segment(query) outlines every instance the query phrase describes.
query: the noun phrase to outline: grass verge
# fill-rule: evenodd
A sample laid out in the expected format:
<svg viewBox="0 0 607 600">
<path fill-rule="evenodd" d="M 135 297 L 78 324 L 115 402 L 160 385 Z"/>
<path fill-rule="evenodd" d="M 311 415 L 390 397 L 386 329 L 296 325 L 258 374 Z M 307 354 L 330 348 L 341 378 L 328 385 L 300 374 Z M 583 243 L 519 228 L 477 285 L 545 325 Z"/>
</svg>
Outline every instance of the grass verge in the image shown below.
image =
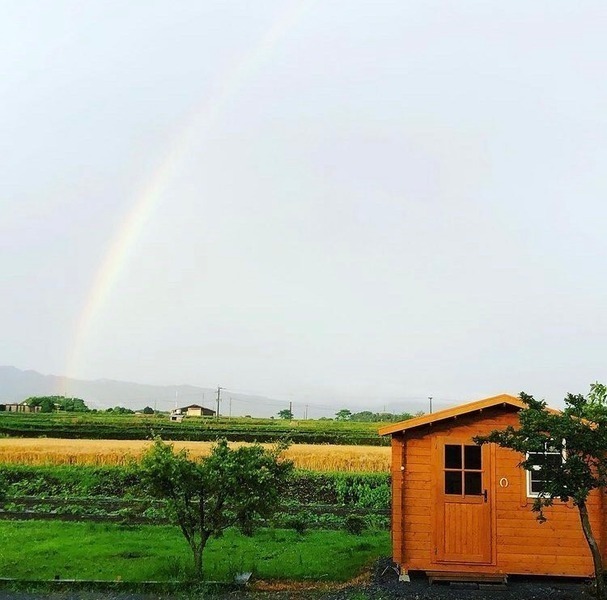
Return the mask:
<svg viewBox="0 0 607 600">
<path fill-rule="evenodd" d="M 192 564 L 189 547 L 176 528 L 167 526 L 129 526 L 113 524 L 24 521 L 0 521 L 0 577 L 33 580 L 55 579 L 145 581 L 186 581 L 191 574 Z M 263 529 L 250 538 L 230 529 L 222 538 L 210 541 L 205 552 L 205 580 L 230 581 L 237 572 L 252 571 L 256 578 L 301 581 L 346 581 L 357 575 L 363 567 L 375 558 L 390 554 L 390 540 L 388 531 L 368 531 L 358 537 L 341 531 L 311 531 L 302 535 L 290 530 Z"/>
</svg>

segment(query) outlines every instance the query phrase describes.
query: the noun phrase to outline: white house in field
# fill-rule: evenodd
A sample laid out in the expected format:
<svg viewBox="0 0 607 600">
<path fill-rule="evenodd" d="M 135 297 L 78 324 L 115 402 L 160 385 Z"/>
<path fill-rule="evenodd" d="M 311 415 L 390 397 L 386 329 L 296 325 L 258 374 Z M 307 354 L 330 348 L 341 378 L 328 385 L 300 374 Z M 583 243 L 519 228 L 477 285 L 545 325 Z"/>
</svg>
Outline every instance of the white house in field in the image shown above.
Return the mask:
<svg viewBox="0 0 607 600">
<path fill-rule="evenodd" d="M 170 415 L 170 420 L 180 422 L 186 417 L 198 417 L 213 416 L 217 413 L 213 410 L 196 404 L 193 404 L 188 406 L 174 409 Z"/>
</svg>

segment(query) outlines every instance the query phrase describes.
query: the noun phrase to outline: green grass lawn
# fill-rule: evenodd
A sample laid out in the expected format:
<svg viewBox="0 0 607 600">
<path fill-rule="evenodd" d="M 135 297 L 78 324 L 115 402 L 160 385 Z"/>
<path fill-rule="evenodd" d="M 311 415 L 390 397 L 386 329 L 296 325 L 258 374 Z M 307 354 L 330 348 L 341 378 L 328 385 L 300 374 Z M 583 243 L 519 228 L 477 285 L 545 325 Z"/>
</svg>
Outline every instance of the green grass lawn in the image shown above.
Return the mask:
<svg viewBox="0 0 607 600">
<path fill-rule="evenodd" d="M 192 559 L 190 550 L 177 528 L 166 526 L 124 526 L 113 524 L 79 523 L 52 521 L 0 521 L 0 577 L 34 580 L 52 579 L 58 576 L 63 579 L 90 579 L 136 581 L 154 580 L 163 581 L 185 580 L 191 572 Z M 316 530 L 300 535 L 290 530 L 263 529 L 250 539 L 231 529 L 222 538 L 210 541 L 204 554 L 205 580 L 230 581 L 236 572 L 251 571 L 259 579 L 345 581 L 357 575 L 363 567 L 377 557 L 390 554 L 390 537 L 388 531 L 368 531 L 358 537 L 341 531 Z"/>
</svg>

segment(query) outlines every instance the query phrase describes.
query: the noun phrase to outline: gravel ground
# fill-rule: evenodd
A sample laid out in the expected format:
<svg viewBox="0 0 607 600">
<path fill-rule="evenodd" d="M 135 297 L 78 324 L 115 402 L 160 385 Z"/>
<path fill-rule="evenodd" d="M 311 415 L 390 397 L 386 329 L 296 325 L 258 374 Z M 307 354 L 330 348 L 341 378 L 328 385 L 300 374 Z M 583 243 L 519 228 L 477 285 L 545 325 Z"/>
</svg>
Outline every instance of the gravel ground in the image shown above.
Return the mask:
<svg viewBox="0 0 607 600">
<path fill-rule="evenodd" d="M 481 586 L 439 584 L 429 585 L 427 579 L 421 576 L 413 577 L 411 583 L 399 583 L 396 573 L 386 567 L 391 565 L 390 559 L 383 559 L 374 564 L 369 582 L 333 589 L 301 589 L 277 591 L 262 591 L 251 589 L 224 593 L 219 596 L 198 592 L 187 592 L 175 594 L 68 591 L 60 592 L 16 591 L 0 590 L 0 600 L 191 600 L 205 598 L 217 600 L 235 600 L 243 598 L 247 600 L 388 600 L 401 598 L 411 600 L 592 600 L 591 589 L 588 582 L 563 578 L 510 578 L 506 586 L 488 584 Z"/>
<path fill-rule="evenodd" d="M 412 600 L 563 600 L 592 600 L 591 588 L 588 582 L 566 578 L 537 578 L 510 577 L 507 585 L 486 584 L 482 585 L 438 583 L 430 586 L 426 577 L 413 575 L 411 583 L 401 583 L 393 569 L 385 569 L 392 564 L 388 559 L 381 559 L 374 567 L 371 581 L 367 584 L 341 590 L 325 595 L 323 600 L 350 600 L 358 598 L 368 600 L 385 600 L 393 598 L 400 598 Z"/>
</svg>

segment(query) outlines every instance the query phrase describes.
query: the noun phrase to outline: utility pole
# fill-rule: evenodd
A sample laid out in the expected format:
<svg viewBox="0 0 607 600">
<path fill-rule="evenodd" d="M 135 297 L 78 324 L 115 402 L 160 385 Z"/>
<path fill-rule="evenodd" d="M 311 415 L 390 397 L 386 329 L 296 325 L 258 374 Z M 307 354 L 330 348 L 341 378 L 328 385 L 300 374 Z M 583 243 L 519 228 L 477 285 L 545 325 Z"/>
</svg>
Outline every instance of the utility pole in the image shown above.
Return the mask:
<svg viewBox="0 0 607 600">
<path fill-rule="evenodd" d="M 229 417 L 231 420 L 232 412 L 232 398 L 230 395 L 229 400 Z"/>
<path fill-rule="evenodd" d="M 306 404 L 305 407 L 305 414 L 304 419 L 307 420 L 308 418 L 308 404 Z"/>
<path fill-rule="evenodd" d="M 428 396 L 429 402 L 429 413 L 432 414 L 433 410 L 432 405 L 432 401 L 433 397 L 432 396 Z"/>
<path fill-rule="evenodd" d="M 221 390 L 225 388 L 223 388 L 220 386 L 218 386 L 217 389 L 217 401 L 216 399 L 217 405 L 216 418 L 219 418 L 220 414 L 220 402 L 221 396 L 220 398 Z"/>
<path fill-rule="evenodd" d="M 292 405 L 292 401 L 290 401 L 289 404 L 289 410 L 291 420 L 293 418 Z"/>
</svg>

